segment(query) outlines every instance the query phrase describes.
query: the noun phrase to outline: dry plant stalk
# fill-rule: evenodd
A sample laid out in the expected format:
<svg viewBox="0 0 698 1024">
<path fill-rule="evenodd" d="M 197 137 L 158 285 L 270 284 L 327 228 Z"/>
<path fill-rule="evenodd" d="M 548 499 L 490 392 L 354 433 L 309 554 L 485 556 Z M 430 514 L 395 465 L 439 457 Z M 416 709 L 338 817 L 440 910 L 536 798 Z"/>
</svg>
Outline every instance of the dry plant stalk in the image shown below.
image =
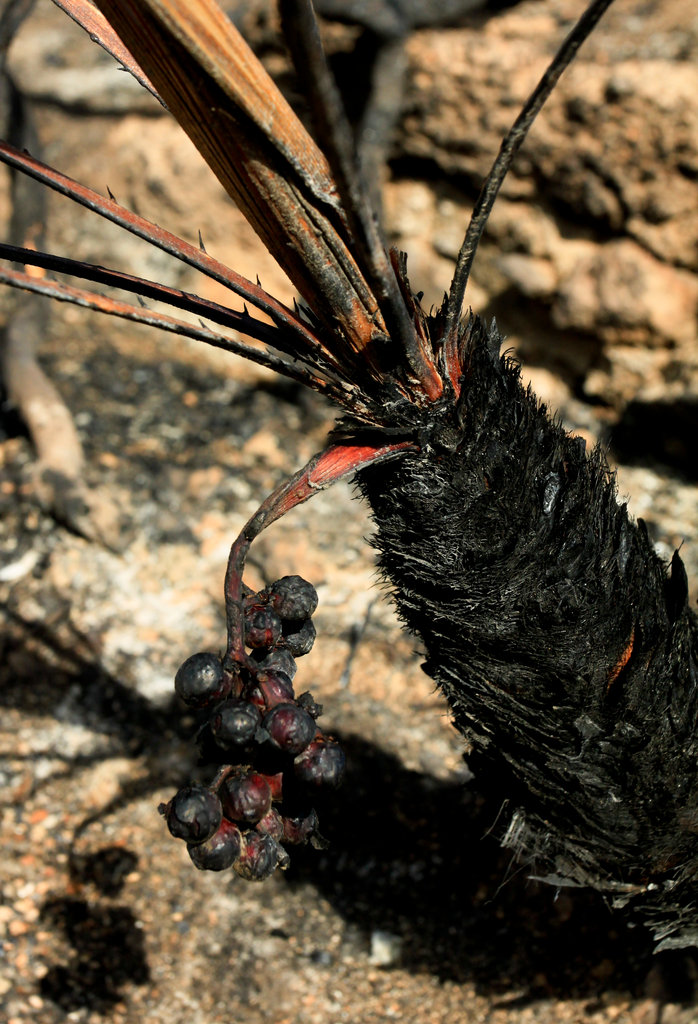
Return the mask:
<svg viewBox="0 0 698 1024">
<path fill-rule="evenodd" d="M 305 0 L 281 0 L 285 32 L 297 69 L 301 67 L 323 151 L 312 140 L 239 35 L 212 0 L 59 1 L 159 97 L 183 127 L 299 291 L 303 306 L 291 309 L 195 248 L 4 144 L 2 159 L 210 275 L 270 318 L 273 324 L 152 282 L 45 254 L 1 247 L 3 257 L 158 298 L 264 342 L 268 350 L 253 349 L 227 335 L 74 287 L 9 269 L 1 273 L 7 283 L 192 336 L 256 359 L 330 397 L 342 412 L 329 446 L 266 500 L 232 547 L 225 587 L 229 637 L 223 673 L 234 682 L 250 669 L 243 638 L 244 558 L 253 539 L 266 525 L 335 480 L 354 474 L 373 514 L 381 566 L 405 625 L 424 641 L 428 671 L 443 690 L 471 750 L 470 761 L 497 774 L 510 798 L 501 841 L 553 885 L 589 885 L 645 921 L 662 949 L 698 943 L 698 731 L 697 619 L 688 606 L 686 573 L 676 552 L 668 569 L 658 558 L 644 529 L 619 505 L 605 456 L 564 431 L 520 382 L 517 366 L 502 354 L 497 327 L 460 311 L 474 251 L 506 170 L 545 98 L 611 0 L 594 0 L 581 17 L 508 135 L 480 194 L 443 308 L 427 314 L 409 285 L 404 255 L 387 251 L 357 176 L 338 97 L 323 61 L 311 7 Z"/>
</svg>

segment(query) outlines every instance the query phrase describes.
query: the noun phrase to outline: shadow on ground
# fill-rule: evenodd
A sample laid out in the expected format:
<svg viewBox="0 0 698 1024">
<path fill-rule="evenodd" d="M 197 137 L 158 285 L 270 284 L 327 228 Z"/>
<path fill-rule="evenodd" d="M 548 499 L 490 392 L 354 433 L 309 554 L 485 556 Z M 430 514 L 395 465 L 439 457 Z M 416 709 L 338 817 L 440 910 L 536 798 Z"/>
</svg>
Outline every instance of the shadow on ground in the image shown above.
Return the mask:
<svg viewBox="0 0 698 1024">
<path fill-rule="evenodd" d="M 501 800 L 484 792 L 477 779 L 467 786 L 445 783 L 426 775 L 408 771 L 391 755 L 352 736 L 341 739 L 348 756 L 348 777 L 335 803 L 319 808 L 323 830 L 332 837 L 332 847 L 324 854 L 303 850 L 294 854 L 288 880 L 311 882 L 348 919 L 366 931 L 385 930 L 402 938 L 402 965 L 460 983 L 473 979 L 481 993 L 493 996 L 519 989 L 523 1000 L 547 997 L 594 1000 L 603 990 L 625 991 L 642 998 L 649 970 L 658 967 L 669 1001 L 692 1001 L 698 960 L 692 950 L 653 955 L 649 934 L 642 928 L 629 929 L 622 913 L 613 913 L 599 895 L 582 890 L 560 890 L 532 881 L 490 834 L 501 810 Z"/>
<path fill-rule="evenodd" d="M 289 887 L 312 886 L 367 939 L 375 931 L 391 932 L 402 940 L 400 967 L 460 983 L 474 981 L 480 992 L 511 1005 L 512 990 L 520 1003 L 547 997 L 594 1000 L 603 992 L 624 992 L 642 999 L 650 972 L 665 1001 L 688 1002 L 695 998 L 698 959 L 692 950 L 652 955 L 650 936 L 641 929 L 628 929 L 622 914 L 614 915 L 599 896 L 582 891 L 561 892 L 530 881 L 490 835 L 501 806 L 476 780 L 465 786 L 407 770 L 393 755 L 355 736 L 340 737 L 348 755 L 348 776 L 342 790 L 318 807 L 323 832 L 332 839 L 329 850 L 295 849 L 285 881 Z M 172 779 L 172 766 L 165 756 L 168 746 L 192 731 L 175 700 L 158 710 L 124 683 L 107 675 L 96 660 L 52 636 L 49 628 L 37 639 L 37 623 L 30 624 L 35 653 L 16 658 L 28 626 L 16 620 L 11 624 L 15 647 L 5 642 L 5 663 L 16 666 L 12 681 L 1 671 L 0 703 L 40 714 L 50 713 L 69 691 L 73 709 L 108 726 L 111 754 L 147 755 L 147 775 L 138 779 L 137 791 L 126 788 L 102 815 L 151 790 L 182 783 L 196 764 L 193 745 L 191 763 L 178 766 L 182 777 Z M 137 929 L 137 909 L 115 901 L 124 878 L 137 861 L 130 850 L 107 846 L 89 855 L 73 853 L 70 866 L 72 892 L 44 903 L 41 920 L 62 936 L 66 962 L 51 968 L 42 981 L 42 993 L 64 1009 L 83 1005 L 102 1006 L 118 1001 L 124 983 L 147 984 L 149 976 L 143 933 Z M 85 901 L 80 886 L 87 881 L 109 900 Z M 76 829 L 77 838 L 94 816 Z"/>
</svg>

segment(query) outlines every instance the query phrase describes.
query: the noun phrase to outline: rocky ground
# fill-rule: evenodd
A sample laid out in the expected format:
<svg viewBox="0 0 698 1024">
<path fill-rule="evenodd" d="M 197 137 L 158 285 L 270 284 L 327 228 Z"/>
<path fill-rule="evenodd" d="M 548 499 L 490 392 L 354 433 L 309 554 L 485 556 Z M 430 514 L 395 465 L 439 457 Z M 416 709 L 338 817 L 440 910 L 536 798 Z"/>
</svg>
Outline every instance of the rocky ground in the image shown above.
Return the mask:
<svg viewBox="0 0 698 1024">
<path fill-rule="evenodd" d="M 33 448 L 13 409 L 4 407 L 0 433 L 0 743 L 3 788 L 0 1008 L 9 1022 L 169 1023 L 412 1022 L 688 1024 L 698 1019 L 698 957 L 690 950 L 652 955 L 650 940 L 592 895 L 540 886 L 499 850 L 491 833 L 501 807 L 468 769 L 444 704 L 421 671 L 417 645 L 402 633 L 373 569 L 368 516 L 346 484 L 320 495 L 259 538 L 251 556 L 248 581 L 255 586 L 293 571 L 319 587 L 318 641 L 298 677 L 324 705 L 326 727 L 340 736 L 350 758 L 346 785 L 320 812 L 329 850 L 294 852 L 290 870 L 258 885 L 194 870 L 182 846 L 169 837 L 155 808 L 196 771 L 191 718 L 173 696 L 172 677 L 185 656 L 223 644 L 222 579 L 230 541 L 269 490 L 322 446 L 333 412 L 314 396 L 241 362 L 68 307 L 55 307 L 41 358 L 72 410 L 85 451 L 88 483 L 114 513 L 109 548 L 75 536 L 36 501 Z M 698 20 L 682 1 L 619 2 L 553 100 L 498 204 L 469 298 L 476 311 L 497 316 L 537 390 L 577 432 L 610 444 L 622 491 L 667 556 L 680 543 L 694 588 L 698 575 L 696 450 L 698 230 Z M 410 278 L 435 302 L 446 286 L 477 181 L 575 4 L 572 0 L 538 0 L 459 28 L 417 31 L 408 43 L 411 73 L 385 191 L 386 222 L 391 235 L 410 255 Z M 49 3 L 40 1 L 9 52 L 13 75 L 32 102 L 47 161 L 195 242 L 199 228 L 209 251 L 288 301 L 292 290 L 177 128 Z M 49 248 L 221 298 L 213 286 L 57 198 L 48 215 Z M 271 19 L 255 8 L 246 19 L 269 69 L 288 84 Z M 341 74 L 358 33 L 330 24 L 326 36 Z M 0 178 L 0 219 L 9 219 L 8 178 Z"/>
</svg>

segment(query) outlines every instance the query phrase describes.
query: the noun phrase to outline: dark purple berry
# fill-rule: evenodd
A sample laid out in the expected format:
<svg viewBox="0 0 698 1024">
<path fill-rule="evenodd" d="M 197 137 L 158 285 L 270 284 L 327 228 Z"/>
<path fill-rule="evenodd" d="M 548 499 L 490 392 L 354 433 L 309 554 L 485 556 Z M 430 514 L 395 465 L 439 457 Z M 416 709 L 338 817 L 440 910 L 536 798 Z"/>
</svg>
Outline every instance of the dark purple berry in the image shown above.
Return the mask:
<svg viewBox="0 0 698 1024">
<path fill-rule="evenodd" d="M 292 703 L 282 703 L 273 708 L 264 718 L 263 725 L 274 745 L 285 752 L 292 754 L 299 754 L 309 745 L 316 733 L 316 725 L 312 717 L 303 709 Z"/>
<path fill-rule="evenodd" d="M 232 746 L 242 746 L 252 741 L 261 722 L 261 716 L 257 707 L 252 702 L 236 699 L 229 699 L 220 705 L 216 710 L 210 721 L 211 734 L 218 745 L 224 748 Z"/>
<path fill-rule="evenodd" d="M 279 617 L 269 606 L 253 605 L 244 612 L 244 620 L 245 642 L 249 648 L 272 648 L 279 640 L 282 633 L 282 625 Z"/>
<path fill-rule="evenodd" d="M 256 679 L 256 684 L 263 697 L 266 708 L 270 709 L 279 704 L 293 702 L 295 695 L 291 679 L 282 672 L 258 672 Z"/>
<path fill-rule="evenodd" d="M 292 681 L 297 671 L 297 665 L 295 659 L 290 651 L 284 648 L 279 647 L 269 652 L 260 651 L 253 654 L 261 670 L 271 672 L 281 672 L 286 674 Z"/>
<path fill-rule="evenodd" d="M 312 620 L 308 619 L 299 625 L 294 622 L 292 630 L 283 632 L 283 642 L 285 646 L 295 658 L 308 654 L 312 648 L 316 637 L 316 630 Z"/>
<path fill-rule="evenodd" d="M 296 622 L 310 618 L 316 610 L 318 603 L 318 595 L 312 584 L 297 575 L 290 575 L 277 580 L 268 588 L 269 598 L 269 603 L 279 617 L 285 621 Z"/>
<path fill-rule="evenodd" d="M 276 842 L 271 836 L 255 831 L 250 831 L 244 835 L 241 854 L 233 866 L 235 871 L 242 877 L 251 881 L 260 881 L 265 879 L 273 873 L 279 861 L 280 848 Z"/>
<path fill-rule="evenodd" d="M 224 781 L 221 791 L 221 798 L 223 802 L 226 817 L 234 821 L 252 825 L 261 820 L 271 807 L 271 790 L 265 776 L 253 771 L 236 771 Z"/>
<path fill-rule="evenodd" d="M 344 773 L 346 761 L 344 753 L 339 743 L 333 740 L 323 738 L 319 738 L 312 741 L 309 746 L 294 759 L 294 773 L 297 779 L 311 787 L 326 787 L 337 788 L 341 783 Z"/>
<path fill-rule="evenodd" d="M 189 706 L 201 708 L 223 698 L 229 692 L 230 682 L 225 680 L 221 661 L 214 653 L 202 652 L 193 655 L 184 662 L 177 672 L 175 678 L 175 689 L 179 697 Z"/>
<path fill-rule="evenodd" d="M 283 841 L 289 844 L 296 845 L 301 845 L 307 842 L 317 830 L 318 824 L 318 816 L 313 808 L 307 814 L 299 816 L 291 816 L 285 815 L 282 817 L 283 827 Z"/>
<path fill-rule="evenodd" d="M 204 842 L 196 845 L 189 843 L 187 847 L 191 860 L 198 869 L 218 871 L 225 870 L 231 867 L 240 854 L 242 843 L 242 836 L 240 830 L 232 823 L 223 819 L 217 831 L 208 839 Z"/>
<path fill-rule="evenodd" d="M 222 819 L 222 807 L 218 796 L 206 787 L 198 785 L 193 785 L 181 788 L 167 805 L 161 805 L 160 810 L 165 816 L 168 827 L 172 835 L 191 843 L 206 842 L 218 828 Z"/>
<path fill-rule="evenodd" d="M 284 832 L 283 820 L 280 814 L 272 807 L 263 818 L 259 821 L 255 827 L 257 831 L 269 835 L 278 842 L 282 840 Z"/>
</svg>

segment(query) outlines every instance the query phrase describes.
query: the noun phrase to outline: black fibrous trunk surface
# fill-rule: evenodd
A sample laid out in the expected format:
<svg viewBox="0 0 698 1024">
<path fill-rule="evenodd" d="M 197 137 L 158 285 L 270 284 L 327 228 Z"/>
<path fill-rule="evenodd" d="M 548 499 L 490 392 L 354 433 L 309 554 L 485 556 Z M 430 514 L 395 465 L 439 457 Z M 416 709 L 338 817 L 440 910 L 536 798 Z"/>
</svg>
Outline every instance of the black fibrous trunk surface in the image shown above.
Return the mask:
<svg viewBox="0 0 698 1024">
<path fill-rule="evenodd" d="M 688 607 L 686 574 L 677 552 L 668 569 L 655 552 L 642 522 L 635 523 L 617 500 L 614 478 L 599 447 L 587 455 L 583 440 L 567 433 L 521 383 L 517 364 L 499 353 L 501 338 L 478 318 L 470 319 L 465 373 L 447 448 L 434 443 L 357 475 L 360 488 L 372 507 L 381 570 L 392 585 L 399 614 L 409 629 L 423 640 L 427 655 L 425 668 L 442 689 L 452 709 L 455 723 L 470 744 L 470 767 L 486 767 L 503 783 L 508 809 L 499 822 L 502 841 L 530 864 L 533 874 L 559 885 L 589 885 L 607 894 L 613 903 L 636 906 L 664 948 L 697 942 L 698 794 L 696 711 L 698 707 L 697 618 Z"/>
</svg>

